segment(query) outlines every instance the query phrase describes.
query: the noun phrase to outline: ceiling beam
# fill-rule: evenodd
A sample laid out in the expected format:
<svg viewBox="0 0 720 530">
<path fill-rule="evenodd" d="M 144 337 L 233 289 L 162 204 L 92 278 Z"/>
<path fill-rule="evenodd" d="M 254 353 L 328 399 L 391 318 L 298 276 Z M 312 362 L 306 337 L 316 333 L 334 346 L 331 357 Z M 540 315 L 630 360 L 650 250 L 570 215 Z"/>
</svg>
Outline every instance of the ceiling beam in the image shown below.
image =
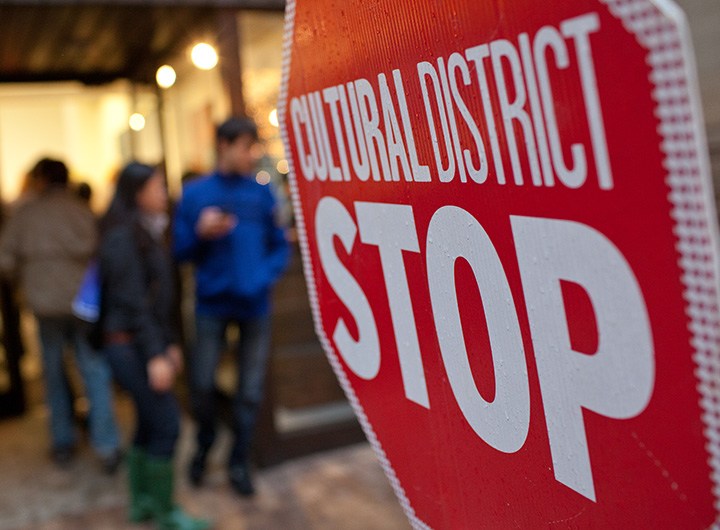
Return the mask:
<svg viewBox="0 0 720 530">
<path fill-rule="evenodd" d="M 279 10 L 285 10 L 285 0 L 3 0 L 2 5 L 43 6 L 58 6 L 63 5 L 86 6 L 100 6 L 104 5 L 121 6 L 187 6 L 250 9 Z"/>
<path fill-rule="evenodd" d="M 123 71 L 111 72 L 98 72 L 82 73 L 74 71 L 56 71 L 45 73 L 22 72 L 10 73 L 0 72 L 0 84 L 5 83 L 24 83 L 45 82 L 68 81 L 78 81 L 88 85 L 102 85 L 110 83 L 116 80 L 129 77 L 127 73 Z"/>
</svg>

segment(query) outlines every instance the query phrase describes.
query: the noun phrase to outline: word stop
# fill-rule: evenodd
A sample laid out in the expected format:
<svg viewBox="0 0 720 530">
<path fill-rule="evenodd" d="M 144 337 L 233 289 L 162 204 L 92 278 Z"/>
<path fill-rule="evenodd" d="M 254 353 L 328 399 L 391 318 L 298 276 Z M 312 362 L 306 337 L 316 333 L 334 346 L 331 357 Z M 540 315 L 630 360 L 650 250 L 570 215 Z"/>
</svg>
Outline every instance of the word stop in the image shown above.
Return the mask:
<svg viewBox="0 0 720 530">
<path fill-rule="evenodd" d="M 356 323 L 356 339 L 341 316 L 329 331 L 341 357 L 355 376 L 371 381 L 379 372 L 381 355 L 376 316 L 360 284 L 336 254 L 335 239 L 339 240 L 346 252 L 351 253 L 359 232 L 360 243 L 377 247 L 392 320 L 405 396 L 420 406 L 431 409 L 410 291 L 424 287 L 418 281 L 427 283 L 441 356 L 455 400 L 467 422 L 481 439 L 499 452 L 514 453 L 525 445 L 530 423 L 530 399 L 528 371 L 517 310 L 503 265 L 491 239 L 476 218 L 463 209 L 452 205 L 439 208 L 429 220 L 425 244 L 426 278 L 408 278 L 402 253 L 421 253 L 412 205 L 355 201 L 356 222 L 343 204 L 332 196 L 320 199 L 315 214 L 315 232 L 321 266 L 327 280 Z M 624 256 L 608 238 L 590 226 L 572 221 L 520 216 L 509 217 L 531 335 L 554 472 L 556 480 L 595 502 L 596 498 L 582 409 L 613 419 L 625 419 L 640 415 L 651 399 L 655 376 L 653 341 L 646 305 L 636 278 Z M 457 294 L 455 262 L 464 259 L 471 268 L 482 298 L 494 367 L 495 396 L 491 403 L 484 399 L 474 382 L 463 332 Z M 597 351 L 591 355 L 573 351 L 560 281 L 577 283 L 586 291 L 594 310 L 598 337 Z"/>
</svg>

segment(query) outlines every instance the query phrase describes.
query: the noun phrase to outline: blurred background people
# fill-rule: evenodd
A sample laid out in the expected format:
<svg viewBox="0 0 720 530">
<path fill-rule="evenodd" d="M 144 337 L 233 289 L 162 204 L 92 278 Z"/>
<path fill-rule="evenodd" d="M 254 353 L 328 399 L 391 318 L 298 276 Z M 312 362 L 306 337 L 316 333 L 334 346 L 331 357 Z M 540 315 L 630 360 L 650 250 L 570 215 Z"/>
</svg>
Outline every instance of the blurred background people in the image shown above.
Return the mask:
<svg viewBox="0 0 720 530">
<path fill-rule="evenodd" d="M 161 530 L 200 530 L 210 527 L 208 522 L 191 517 L 173 503 L 173 458 L 180 427 L 180 408 L 172 389 L 175 379 L 183 364 L 176 324 L 176 289 L 171 260 L 165 245 L 165 234 L 168 223 L 168 197 L 162 172 L 150 166 L 132 162 L 120 172 L 114 197 L 101 223 L 101 240 L 99 256 L 103 293 L 100 321 L 104 337 L 104 350 L 110 362 L 117 382 L 130 393 L 136 412 L 136 432 L 127 459 L 130 495 L 129 518 L 135 523 L 153 518 Z"/>
<path fill-rule="evenodd" d="M 92 196 L 92 188 L 89 183 L 85 182 L 81 182 L 76 185 L 75 191 L 77 195 L 83 202 L 89 206 L 91 204 Z"/>
<path fill-rule="evenodd" d="M 258 131 L 252 119 L 233 117 L 221 124 L 216 131 L 217 165 L 215 172 L 187 183 L 177 209 L 174 227 L 174 250 L 177 260 L 193 262 L 195 269 L 196 310 L 195 349 L 189 365 L 192 407 L 198 426 L 197 447 L 189 469 L 190 481 L 200 486 L 205 471 L 207 456 L 215 440 L 217 415 L 215 376 L 221 355 L 226 345 L 225 334 L 229 325 L 238 325 L 240 338 L 233 355 L 237 370 L 237 384 L 232 405 L 232 426 L 234 439 L 227 466 L 231 485 L 241 495 L 252 495 L 255 490 L 251 479 L 249 462 L 251 443 L 259 409 L 263 396 L 270 341 L 270 290 L 287 265 L 289 251 L 284 232 L 276 221 L 276 200 L 269 186 L 257 183 L 254 171 L 259 158 Z"/>
<path fill-rule="evenodd" d="M 71 305 L 89 261 L 95 250 L 97 238 L 95 220 L 91 212 L 68 187 L 68 169 L 62 161 L 43 157 L 31 170 L 29 188 L 33 190 L 17 207 L 0 234 L 0 271 L 19 281 L 27 304 L 36 318 L 42 352 L 46 402 L 49 410 L 52 459 L 59 465 L 67 465 L 76 453 L 77 435 L 74 423 L 72 397 L 64 369 L 64 350 L 71 345 L 89 403 L 89 428 L 91 444 L 101 460 L 105 471 L 114 473 L 120 461 L 119 437 L 113 411 L 111 377 L 106 359 L 89 345 L 83 325 L 73 316 Z"/>
</svg>

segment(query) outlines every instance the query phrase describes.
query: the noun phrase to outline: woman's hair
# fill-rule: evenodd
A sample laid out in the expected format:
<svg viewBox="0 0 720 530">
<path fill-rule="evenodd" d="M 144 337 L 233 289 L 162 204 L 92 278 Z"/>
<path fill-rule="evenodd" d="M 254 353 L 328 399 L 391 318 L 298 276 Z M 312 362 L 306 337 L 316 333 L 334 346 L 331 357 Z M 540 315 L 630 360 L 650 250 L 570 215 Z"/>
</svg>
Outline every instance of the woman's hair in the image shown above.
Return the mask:
<svg viewBox="0 0 720 530">
<path fill-rule="evenodd" d="M 120 172 L 117 179 L 115 193 L 109 207 L 100 222 L 100 231 L 103 233 L 115 225 L 132 221 L 138 215 L 137 195 L 156 171 L 155 167 L 137 162 L 129 162 Z"/>
</svg>

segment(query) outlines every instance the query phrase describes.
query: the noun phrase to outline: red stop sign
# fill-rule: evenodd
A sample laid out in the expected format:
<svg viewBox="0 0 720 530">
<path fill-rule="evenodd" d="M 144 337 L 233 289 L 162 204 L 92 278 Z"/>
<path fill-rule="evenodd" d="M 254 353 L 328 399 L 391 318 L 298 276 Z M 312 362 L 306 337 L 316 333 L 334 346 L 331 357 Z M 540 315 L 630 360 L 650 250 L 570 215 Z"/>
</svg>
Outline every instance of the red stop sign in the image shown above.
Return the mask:
<svg viewBox="0 0 720 530">
<path fill-rule="evenodd" d="M 316 327 L 330 360 L 413 525 L 418 528 L 537 527 L 708 528 L 718 516 L 720 395 L 718 388 L 720 364 L 715 221 L 702 128 L 683 18 L 671 2 L 642 0 L 554 2 L 376 2 L 315 0 L 288 4 L 285 72 L 280 109 L 292 172 L 291 185 Z"/>
</svg>

